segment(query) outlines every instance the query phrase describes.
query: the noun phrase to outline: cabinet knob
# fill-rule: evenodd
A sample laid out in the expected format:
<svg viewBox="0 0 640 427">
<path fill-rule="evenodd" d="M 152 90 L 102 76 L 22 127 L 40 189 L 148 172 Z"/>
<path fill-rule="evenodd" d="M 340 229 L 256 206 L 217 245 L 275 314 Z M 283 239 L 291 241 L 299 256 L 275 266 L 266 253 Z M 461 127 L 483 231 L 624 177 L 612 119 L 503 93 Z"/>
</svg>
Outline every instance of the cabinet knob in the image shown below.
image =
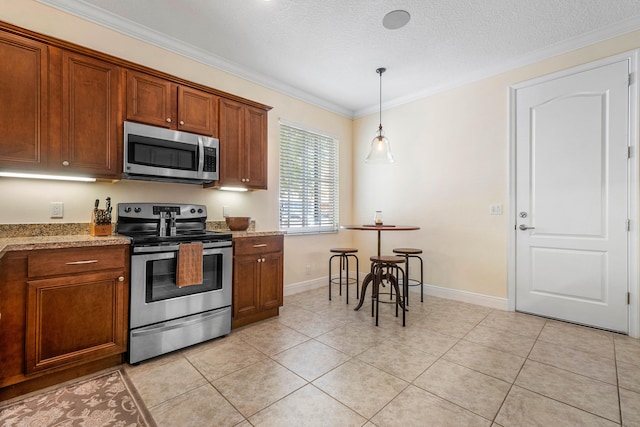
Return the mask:
<svg viewBox="0 0 640 427">
<path fill-rule="evenodd" d="M 185 123 L 184 121 L 180 121 L 179 123 L 182 127 Z"/>
<path fill-rule="evenodd" d="M 118 279 L 119 282 L 123 282 L 124 281 L 124 277 L 123 276 L 119 276 Z"/>
<path fill-rule="evenodd" d="M 260 262 L 258 263 L 262 262 L 260 257 L 258 260 L 257 258 L 257 262 Z"/>
<path fill-rule="evenodd" d="M 65 161 L 62 162 L 62 165 L 66 167 L 67 166 L 69 166 L 69 162 L 65 160 Z"/>
<path fill-rule="evenodd" d="M 170 118 L 166 118 L 166 122 L 171 123 L 172 121 L 172 119 Z"/>
</svg>

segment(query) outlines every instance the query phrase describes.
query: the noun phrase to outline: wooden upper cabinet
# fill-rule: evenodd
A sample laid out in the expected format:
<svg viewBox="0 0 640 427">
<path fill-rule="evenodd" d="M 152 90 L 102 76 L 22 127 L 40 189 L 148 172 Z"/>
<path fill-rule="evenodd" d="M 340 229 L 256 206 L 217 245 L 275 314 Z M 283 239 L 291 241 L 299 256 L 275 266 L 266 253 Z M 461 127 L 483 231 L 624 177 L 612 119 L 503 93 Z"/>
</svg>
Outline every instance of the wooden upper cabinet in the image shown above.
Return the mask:
<svg viewBox="0 0 640 427">
<path fill-rule="evenodd" d="M 49 167 L 62 173 L 81 174 L 98 178 L 118 179 L 122 169 L 121 156 L 121 131 L 122 111 L 120 95 L 120 68 L 116 65 L 87 56 L 58 49 L 51 47 L 51 79 L 52 109 L 60 113 L 51 116 L 51 148 Z M 57 105 L 53 100 L 59 100 Z"/>
<path fill-rule="evenodd" d="M 0 32 L 0 95 L 2 99 L 0 103 L 0 167 L 12 169 L 25 170 L 42 169 L 47 165 L 48 132 L 47 124 L 48 114 L 48 45 L 8 33 Z"/>
<path fill-rule="evenodd" d="M 220 178 L 214 185 L 215 187 L 230 186 L 237 186 L 252 189 L 267 189 L 267 111 L 232 100 L 221 98 L 219 104 L 220 173 Z"/>
<path fill-rule="evenodd" d="M 216 131 L 218 98 L 208 93 L 184 86 L 178 86 L 178 124 L 177 129 L 183 131 L 210 136 L 214 136 Z"/>
<path fill-rule="evenodd" d="M 185 86 L 179 85 L 164 79 L 135 71 L 127 70 L 126 111 L 126 119 L 132 121 L 178 130 L 210 136 L 214 136 L 216 132 L 217 105 L 218 97 L 209 93 Z"/>
<path fill-rule="evenodd" d="M 129 120 L 167 128 L 173 127 L 173 118 L 175 115 L 173 108 L 176 104 L 176 99 L 172 97 L 174 85 L 170 82 L 156 77 L 145 74 L 127 70 L 126 99 L 126 118 Z"/>
<path fill-rule="evenodd" d="M 246 165 L 245 175 L 248 180 L 247 184 L 250 188 L 257 189 L 267 189 L 267 161 L 268 157 L 267 148 L 267 112 L 258 108 L 246 106 L 245 111 L 245 142 L 244 146 L 245 152 L 244 154 Z"/>
</svg>

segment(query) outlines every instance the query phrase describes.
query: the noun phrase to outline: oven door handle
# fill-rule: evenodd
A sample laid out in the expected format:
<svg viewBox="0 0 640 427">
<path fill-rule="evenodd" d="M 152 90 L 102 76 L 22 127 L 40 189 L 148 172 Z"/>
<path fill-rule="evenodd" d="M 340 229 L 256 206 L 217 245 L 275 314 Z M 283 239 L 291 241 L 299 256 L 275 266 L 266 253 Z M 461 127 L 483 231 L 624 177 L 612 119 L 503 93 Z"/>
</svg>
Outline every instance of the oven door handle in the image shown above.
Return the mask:
<svg viewBox="0 0 640 427">
<path fill-rule="evenodd" d="M 183 328 L 187 326 L 202 323 L 214 317 L 217 317 L 222 315 L 229 310 L 228 306 L 208 313 L 204 313 L 197 317 L 189 320 L 179 319 L 165 322 L 155 325 L 136 329 L 131 331 L 132 336 L 141 336 L 154 334 L 179 328 Z"/>
</svg>

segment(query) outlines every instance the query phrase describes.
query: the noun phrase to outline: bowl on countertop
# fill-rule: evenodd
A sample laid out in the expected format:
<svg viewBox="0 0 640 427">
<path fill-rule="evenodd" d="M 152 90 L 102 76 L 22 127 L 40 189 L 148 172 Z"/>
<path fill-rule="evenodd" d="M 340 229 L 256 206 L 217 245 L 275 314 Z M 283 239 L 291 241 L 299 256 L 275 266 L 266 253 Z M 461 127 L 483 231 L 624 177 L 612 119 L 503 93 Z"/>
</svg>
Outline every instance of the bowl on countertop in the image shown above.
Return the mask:
<svg viewBox="0 0 640 427">
<path fill-rule="evenodd" d="M 243 231 L 247 230 L 250 224 L 251 217 L 224 217 L 227 225 L 231 231 Z"/>
</svg>

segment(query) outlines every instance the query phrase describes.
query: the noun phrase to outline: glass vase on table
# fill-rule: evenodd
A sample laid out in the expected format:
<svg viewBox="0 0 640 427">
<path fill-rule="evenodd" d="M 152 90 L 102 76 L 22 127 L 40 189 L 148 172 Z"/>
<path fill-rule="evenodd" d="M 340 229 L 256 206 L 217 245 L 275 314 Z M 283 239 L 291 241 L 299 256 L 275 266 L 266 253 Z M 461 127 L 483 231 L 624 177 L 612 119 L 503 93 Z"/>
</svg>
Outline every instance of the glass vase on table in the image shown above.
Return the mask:
<svg viewBox="0 0 640 427">
<path fill-rule="evenodd" d="M 382 211 L 375 211 L 374 220 L 374 224 L 377 226 L 382 226 L 383 224 L 383 222 Z"/>
</svg>

